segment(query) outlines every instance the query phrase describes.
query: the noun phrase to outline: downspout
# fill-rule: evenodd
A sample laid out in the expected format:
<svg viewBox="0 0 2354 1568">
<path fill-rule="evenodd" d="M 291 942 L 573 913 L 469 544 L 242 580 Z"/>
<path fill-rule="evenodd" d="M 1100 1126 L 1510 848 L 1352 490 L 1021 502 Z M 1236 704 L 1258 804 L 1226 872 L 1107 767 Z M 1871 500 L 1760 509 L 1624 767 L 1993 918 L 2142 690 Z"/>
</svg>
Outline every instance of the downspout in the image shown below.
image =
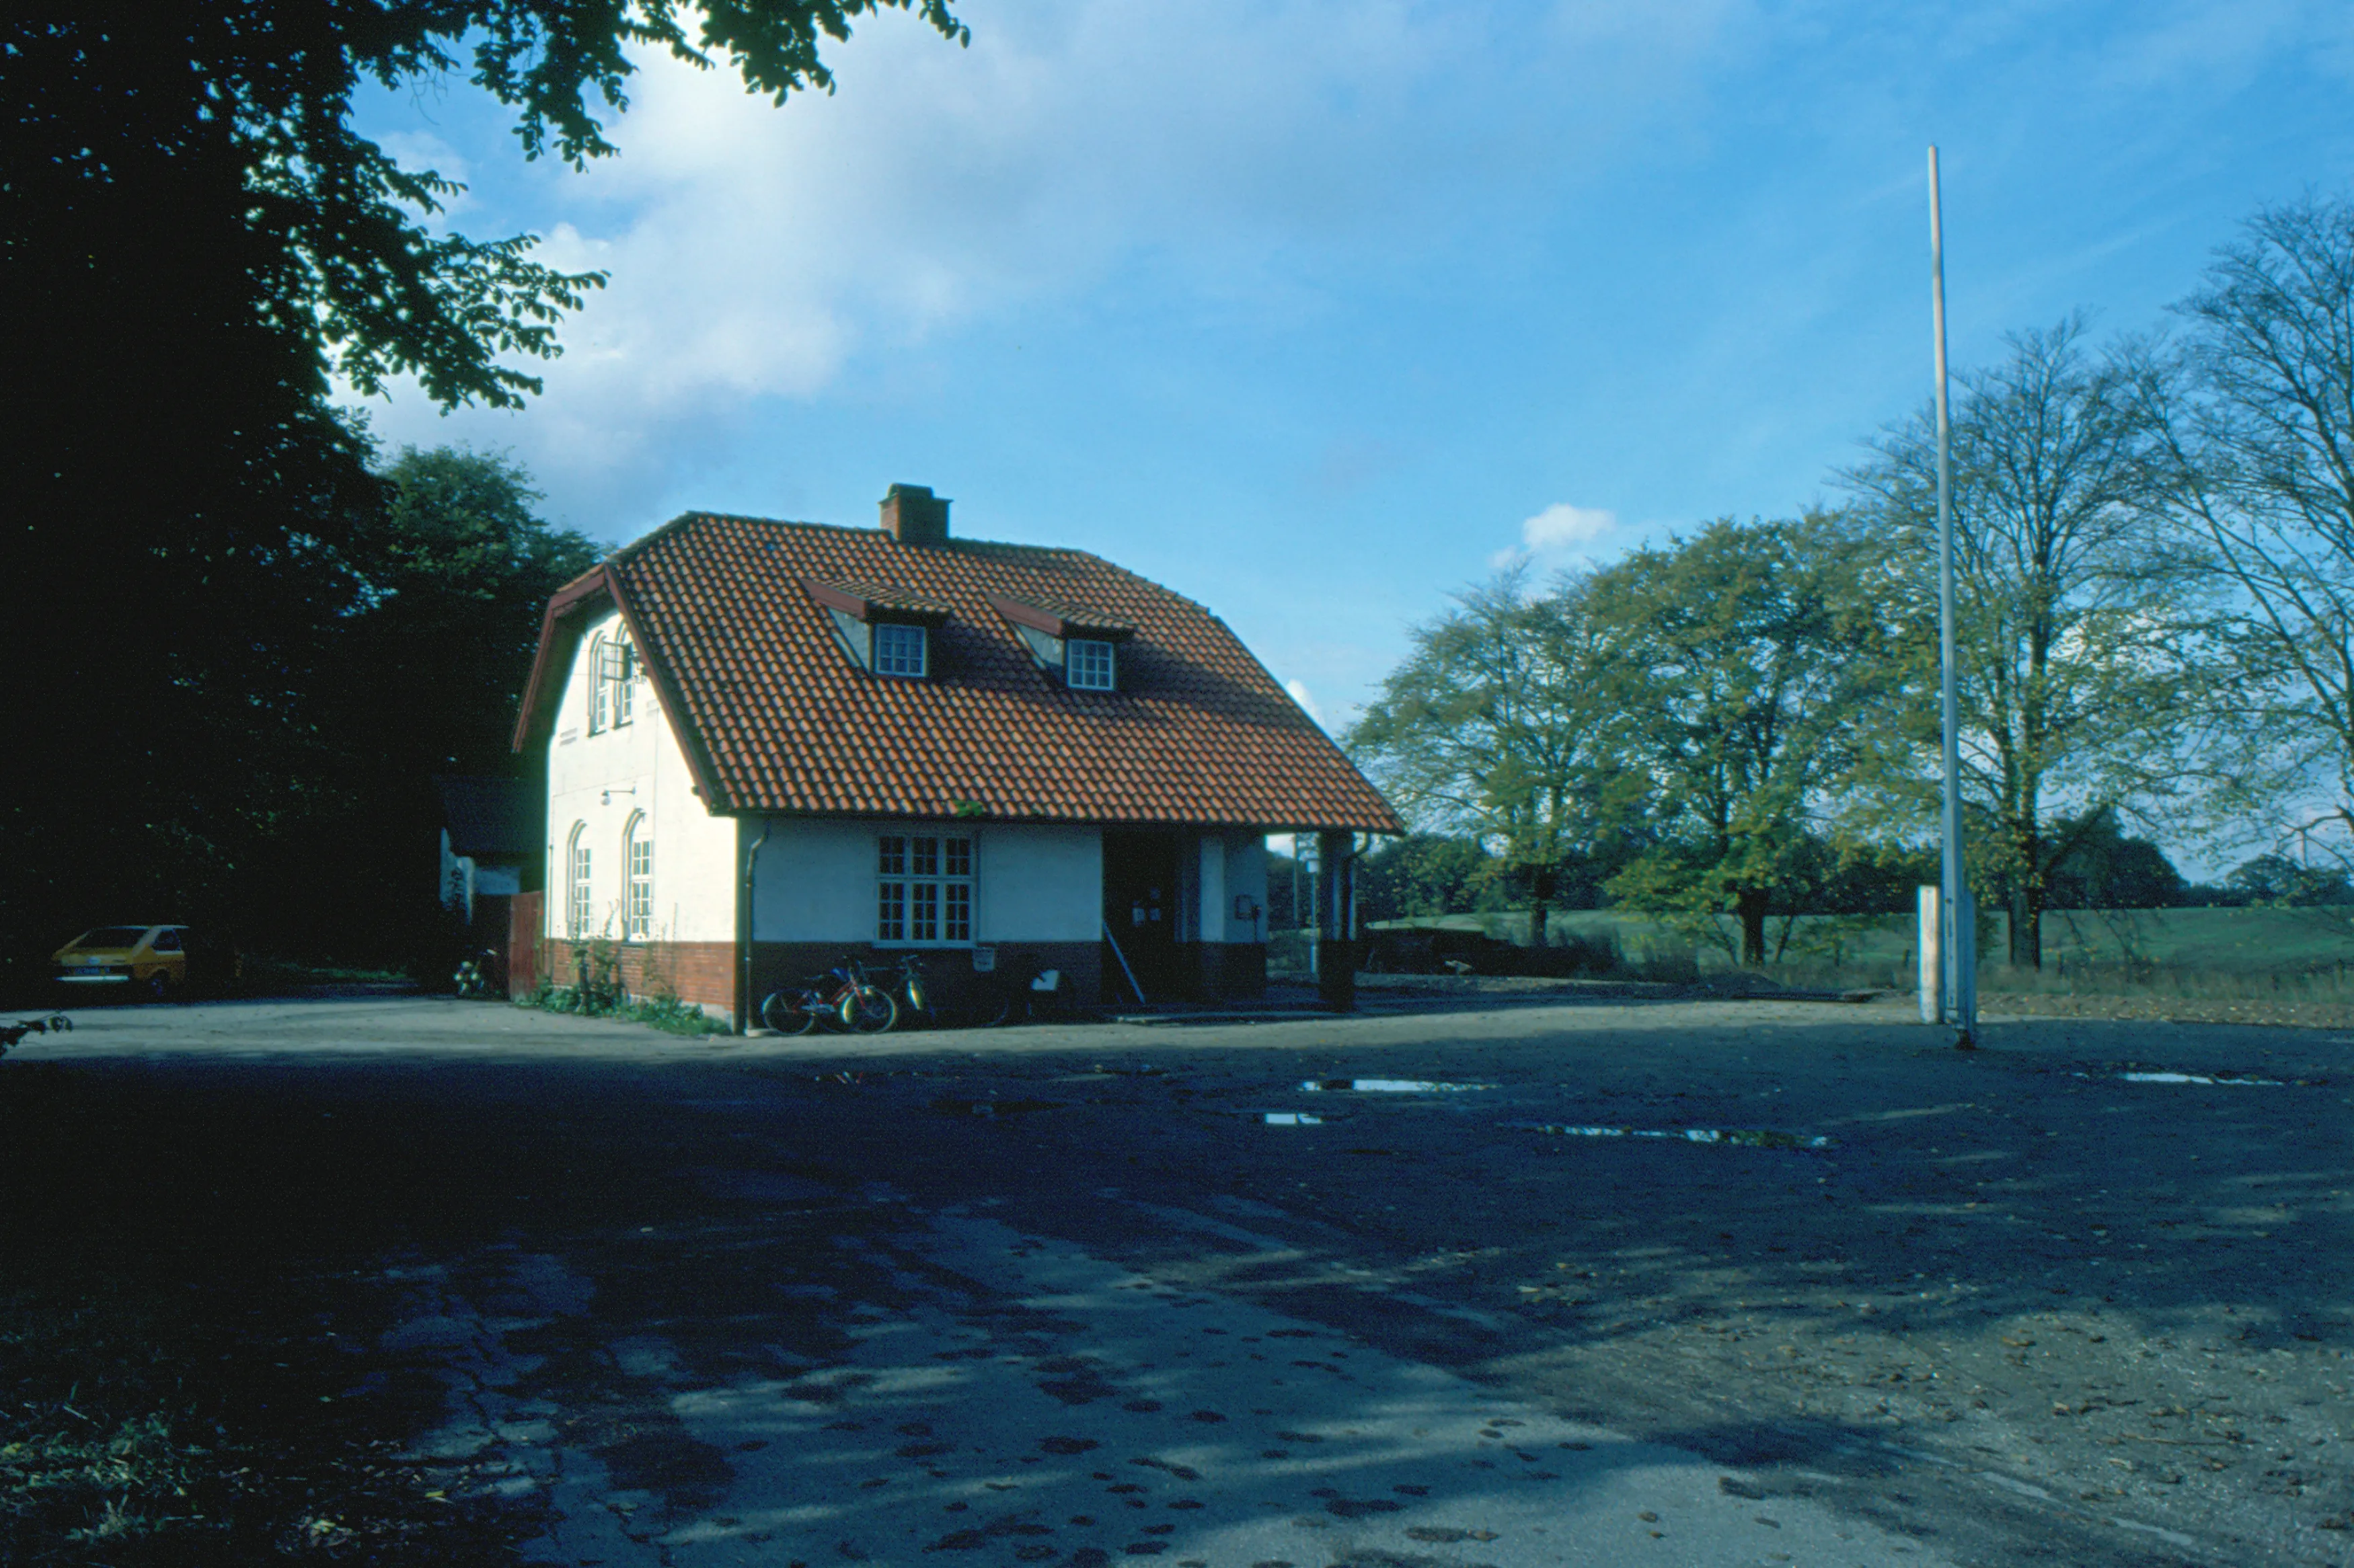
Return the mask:
<svg viewBox="0 0 2354 1568">
<path fill-rule="evenodd" d="M 772 830 L 771 820 L 762 817 L 760 836 L 748 847 L 740 891 L 737 927 L 742 950 L 739 1007 L 737 1011 L 737 1034 L 749 1034 L 757 1001 L 753 977 L 754 959 L 753 926 L 755 883 L 758 858 Z"/>
</svg>

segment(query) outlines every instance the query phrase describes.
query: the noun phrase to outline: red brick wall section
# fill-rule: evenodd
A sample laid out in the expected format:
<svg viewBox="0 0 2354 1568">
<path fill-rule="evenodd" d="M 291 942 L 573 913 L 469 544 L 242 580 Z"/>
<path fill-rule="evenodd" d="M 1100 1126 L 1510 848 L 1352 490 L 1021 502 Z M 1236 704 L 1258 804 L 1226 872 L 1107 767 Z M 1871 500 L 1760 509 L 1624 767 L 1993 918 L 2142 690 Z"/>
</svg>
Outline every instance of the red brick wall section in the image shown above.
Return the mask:
<svg viewBox="0 0 2354 1568">
<path fill-rule="evenodd" d="M 667 992 L 717 1017 L 733 1019 L 736 984 L 736 947 L 726 942 L 647 942 L 620 945 L 615 948 L 624 990 L 633 998 L 649 999 Z M 576 984 L 585 944 L 549 938 L 544 948 L 547 976 L 558 986 Z"/>
<path fill-rule="evenodd" d="M 507 958 L 508 988 L 511 999 L 519 1000 L 531 995 L 541 977 L 542 892 L 533 891 L 515 895 L 510 906 Z"/>
<path fill-rule="evenodd" d="M 1101 993 L 1104 959 L 1100 942 L 1035 942 L 995 945 L 997 969 L 986 977 L 975 974 L 970 948 L 917 948 L 935 1006 L 952 1012 L 1002 980 L 998 977 L 1028 979 L 1047 967 L 1063 971 L 1063 996 L 1071 1005 L 1094 1006 Z M 769 993 L 829 969 L 845 956 L 856 956 L 875 982 L 888 986 L 895 982 L 899 948 L 883 948 L 865 942 L 762 942 L 754 947 L 754 1008 Z"/>
</svg>

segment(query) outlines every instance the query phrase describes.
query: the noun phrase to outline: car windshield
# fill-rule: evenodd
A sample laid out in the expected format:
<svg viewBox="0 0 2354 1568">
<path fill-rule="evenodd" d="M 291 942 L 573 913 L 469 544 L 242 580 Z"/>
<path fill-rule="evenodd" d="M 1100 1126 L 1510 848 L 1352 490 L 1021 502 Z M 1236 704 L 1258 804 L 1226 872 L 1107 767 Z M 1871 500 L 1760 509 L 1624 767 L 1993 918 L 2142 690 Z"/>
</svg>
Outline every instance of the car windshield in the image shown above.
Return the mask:
<svg viewBox="0 0 2354 1568">
<path fill-rule="evenodd" d="M 85 948 L 126 948 L 135 947 L 150 928 L 143 927 L 118 926 L 94 929 L 83 935 L 72 945 Z"/>
</svg>

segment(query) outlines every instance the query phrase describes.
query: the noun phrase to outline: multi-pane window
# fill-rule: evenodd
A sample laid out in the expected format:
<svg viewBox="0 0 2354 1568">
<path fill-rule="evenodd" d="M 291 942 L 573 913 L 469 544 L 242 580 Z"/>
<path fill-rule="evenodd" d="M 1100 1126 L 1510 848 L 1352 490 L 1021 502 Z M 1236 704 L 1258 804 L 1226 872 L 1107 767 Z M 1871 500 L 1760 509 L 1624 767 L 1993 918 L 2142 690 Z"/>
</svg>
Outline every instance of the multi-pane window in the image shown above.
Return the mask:
<svg viewBox="0 0 2354 1568">
<path fill-rule="evenodd" d="M 633 644 L 620 638 L 609 638 L 600 633 L 591 640 L 588 661 L 588 728 L 591 734 L 632 722 L 637 663 Z"/>
<path fill-rule="evenodd" d="M 609 654 L 612 645 L 600 635 L 591 640 L 588 666 L 588 728 L 592 735 L 606 730 L 611 723 L 611 684 L 608 674 Z"/>
<path fill-rule="evenodd" d="M 570 836 L 567 848 L 567 932 L 576 941 L 589 935 L 591 921 L 591 849 L 588 842 L 585 824 L 577 824 Z"/>
<path fill-rule="evenodd" d="M 893 622 L 877 622 L 873 628 L 873 655 L 875 671 L 881 674 L 920 678 L 928 673 L 926 629 L 922 626 Z"/>
<path fill-rule="evenodd" d="M 1066 680 L 1068 686 L 1074 689 L 1108 691 L 1116 688 L 1114 644 L 1107 641 L 1072 638 L 1066 643 Z"/>
<path fill-rule="evenodd" d="M 653 909 L 652 870 L 652 844 L 642 817 L 633 819 L 625 839 L 627 889 L 625 915 L 627 938 L 642 939 L 651 937 Z"/>
<path fill-rule="evenodd" d="M 973 940 L 973 842 L 970 837 L 886 833 L 879 838 L 876 941 L 894 943 L 967 944 Z"/>
</svg>

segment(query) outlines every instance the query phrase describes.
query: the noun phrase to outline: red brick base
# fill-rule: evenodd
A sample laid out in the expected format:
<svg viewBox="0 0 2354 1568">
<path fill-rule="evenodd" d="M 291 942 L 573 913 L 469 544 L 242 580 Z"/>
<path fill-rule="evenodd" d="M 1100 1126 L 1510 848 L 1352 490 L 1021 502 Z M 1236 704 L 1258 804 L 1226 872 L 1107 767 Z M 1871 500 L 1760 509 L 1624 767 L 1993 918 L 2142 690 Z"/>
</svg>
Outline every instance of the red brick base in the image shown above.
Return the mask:
<svg viewBox="0 0 2354 1568">
<path fill-rule="evenodd" d="M 1024 984 L 1041 970 L 1054 968 L 1062 973 L 1061 995 L 1073 1005 L 1094 1005 L 1101 992 L 1103 953 L 1098 942 L 1038 942 L 995 944 L 995 968 L 987 974 L 975 973 L 971 948 L 914 948 L 923 966 L 931 1004 L 950 1014 L 978 1003 L 982 995 L 1002 988 L 1010 980 Z M 882 948 L 866 942 L 765 942 L 756 943 L 753 964 L 756 999 L 827 970 L 846 956 L 855 957 L 876 982 L 888 985 L 894 980 L 902 948 Z"/>
<path fill-rule="evenodd" d="M 673 995 L 718 1019 L 734 1022 L 737 949 L 731 942 L 653 942 L 620 943 L 613 948 L 623 991 L 634 1000 Z M 588 960 L 589 944 L 549 938 L 541 948 L 546 978 L 559 987 L 579 984 Z"/>
</svg>

